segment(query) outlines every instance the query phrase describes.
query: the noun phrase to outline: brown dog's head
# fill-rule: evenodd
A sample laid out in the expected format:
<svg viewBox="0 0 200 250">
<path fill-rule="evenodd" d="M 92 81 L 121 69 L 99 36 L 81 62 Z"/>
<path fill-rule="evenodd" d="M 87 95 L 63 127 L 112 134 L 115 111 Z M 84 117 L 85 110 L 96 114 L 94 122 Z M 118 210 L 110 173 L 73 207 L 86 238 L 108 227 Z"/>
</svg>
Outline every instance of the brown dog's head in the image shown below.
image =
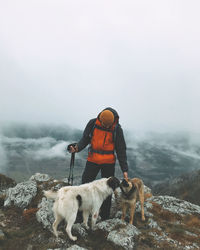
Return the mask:
<svg viewBox="0 0 200 250">
<path fill-rule="evenodd" d="M 120 188 L 123 189 L 124 192 L 129 192 L 130 190 L 134 191 L 135 189 L 135 185 L 134 187 L 133 181 L 132 183 L 130 179 L 123 179 L 120 184 Z"/>
</svg>

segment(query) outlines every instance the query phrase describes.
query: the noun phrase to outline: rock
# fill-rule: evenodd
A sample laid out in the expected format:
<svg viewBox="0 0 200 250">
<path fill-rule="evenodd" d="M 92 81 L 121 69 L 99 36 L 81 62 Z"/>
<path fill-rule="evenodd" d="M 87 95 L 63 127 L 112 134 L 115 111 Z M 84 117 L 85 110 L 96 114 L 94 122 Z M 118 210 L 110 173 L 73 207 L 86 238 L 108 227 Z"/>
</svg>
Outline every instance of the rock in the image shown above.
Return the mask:
<svg viewBox="0 0 200 250">
<path fill-rule="evenodd" d="M 53 246 L 53 250 L 66 250 L 69 246 L 70 248 L 72 242 L 73 245 L 72 241 L 71 244 L 70 241 L 65 237 L 64 239 L 60 237 L 56 238 L 58 237 L 55 237 L 52 233 L 52 237 L 50 238 L 49 239 L 49 243 L 53 244 L 54 248 Z M 50 250 L 49 248 L 48 250 Z"/>
<path fill-rule="evenodd" d="M 9 188 L 6 193 L 6 197 L 4 202 L 4 206 L 6 207 L 11 205 L 12 203 L 16 206 L 22 208 L 24 208 L 28 206 L 33 198 L 36 196 L 37 192 L 37 186 L 35 181 L 28 181 L 17 184 L 14 188 Z"/>
<path fill-rule="evenodd" d="M 54 221 L 54 217 L 52 209 L 54 201 L 46 199 L 47 198 L 43 197 L 41 202 L 38 206 L 39 210 L 37 211 L 36 216 L 38 222 L 42 223 L 44 228 L 52 229 L 52 225 Z"/>
<path fill-rule="evenodd" d="M 116 226 L 126 226 L 126 222 L 124 222 L 120 219 L 116 218 L 112 219 L 111 219 L 104 221 L 100 222 L 97 224 L 96 225 L 94 229 L 95 230 L 97 229 L 102 230 L 106 232 L 109 232 L 116 228 Z"/>
<path fill-rule="evenodd" d="M 190 235 L 188 236 L 198 237 L 198 235 L 190 232 L 189 231 L 185 231 L 185 234 Z"/>
<path fill-rule="evenodd" d="M 162 230 L 157 223 L 157 222 L 150 218 L 149 218 L 148 222 L 148 226 L 151 228 L 156 229 L 160 231 Z"/>
<path fill-rule="evenodd" d="M 35 175 L 31 176 L 29 180 L 34 181 L 41 182 L 45 182 L 51 180 L 51 177 L 47 174 L 36 173 Z"/>
<path fill-rule="evenodd" d="M 75 234 L 81 236 L 79 237 L 85 238 L 88 234 L 86 230 L 83 225 L 85 224 L 81 223 L 83 224 L 78 223 L 76 224 L 74 224 L 72 228 L 73 232 L 75 232 Z"/>
<path fill-rule="evenodd" d="M 136 236 L 137 236 L 141 233 L 140 232 L 135 226 L 129 224 L 124 227 L 121 227 L 117 229 L 110 232 L 107 237 L 107 240 L 111 242 L 118 247 L 122 247 L 124 249 L 133 249 L 135 244 L 134 240 Z"/>
<path fill-rule="evenodd" d="M 196 213 L 200 215 L 200 206 L 193 204 L 189 202 L 185 201 L 169 196 L 153 196 L 153 197 L 148 200 L 150 200 L 159 204 L 163 207 L 162 208 L 170 211 L 173 213 L 181 215 L 187 215 Z"/>
<path fill-rule="evenodd" d="M 99 223 L 95 226 L 95 230 L 101 230 L 108 233 L 107 240 L 111 242 L 117 246 L 117 247 L 121 247 L 125 249 L 133 249 L 134 243 L 134 239 L 138 234 L 139 236 L 140 232 L 135 226 L 128 224 L 120 219 L 116 218 L 113 218 Z"/>
<path fill-rule="evenodd" d="M 148 187 L 144 185 L 144 191 L 145 195 L 147 193 L 152 193 L 152 190 Z"/>
</svg>

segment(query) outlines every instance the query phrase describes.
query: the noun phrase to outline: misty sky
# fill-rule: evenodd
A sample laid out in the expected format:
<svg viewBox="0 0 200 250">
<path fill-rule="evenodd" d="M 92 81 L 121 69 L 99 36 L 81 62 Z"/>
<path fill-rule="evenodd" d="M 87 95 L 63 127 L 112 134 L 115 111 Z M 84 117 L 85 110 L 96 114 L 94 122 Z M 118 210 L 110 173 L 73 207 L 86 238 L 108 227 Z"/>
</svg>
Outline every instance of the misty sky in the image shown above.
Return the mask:
<svg viewBox="0 0 200 250">
<path fill-rule="evenodd" d="M 104 107 L 111 106 L 119 112 L 121 125 L 127 129 L 164 130 L 168 129 L 200 131 L 199 109 L 200 105 L 200 4 L 200 0 L 169 0 L 165 1 L 157 0 L 129 0 L 125 1 L 111 0 L 75 0 L 71 1 L 67 0 L 2 0 L 0 10 L 0 121 L 12 121 L 52 123 L 65 123 L 77 128 L 83 129 L 90 118 L 95 117 Z"/>
</svg>

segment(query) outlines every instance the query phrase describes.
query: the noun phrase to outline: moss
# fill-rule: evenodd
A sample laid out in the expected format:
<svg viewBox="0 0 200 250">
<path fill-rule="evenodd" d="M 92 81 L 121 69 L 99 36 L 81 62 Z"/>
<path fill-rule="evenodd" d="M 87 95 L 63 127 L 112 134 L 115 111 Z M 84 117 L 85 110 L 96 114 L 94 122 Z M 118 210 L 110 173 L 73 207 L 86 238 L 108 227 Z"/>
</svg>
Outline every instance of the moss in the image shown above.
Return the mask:
<svg viewBox="0 0 200 250">
<path fill-rule="evenodd" d="M 31 216 L 28 220 L 23 217 L 22 214 L 22 210 L 19 209 L 9 208 L 5 213 L 7 219 L 9 222 L 4 230 L 5 238 L 3 241 L 1 241 L 2 250 L 14 250 L 12 249 L 18 250 L 27 249 L 28 244 L 36 246 L 38 245 L 38 247 L 34 249 L 40 249 L 40 246 L 48 244 L 48 240 L 51 234 L 47 231 L 42 228 L 41 224 L 39 224 L 36 220 L 35 216 Z M 42 242 L 35 242 L 34 239 L 35 235 L 39 235 L 43 238 Z M 46 243 L 45 240 L 43 240 L 46 239 Z"/>
<path fill-rule="evenodd" d="M 176 239 L 182 236 L 183 238 L 183 235 L 185 232 L 184 228 L 180 225 L 173 225 L 175 224 L 171 225 L 172 226 L 168 229 L 171 235 L 177 236 Z"/>
<path fill-rule="evenodd" d="M 138 244 L 137 242 L 138 249 L 146 247 L 147 248 L 148 246 L 151 250 L 157 243 L 154 238 L 154 237 L 148 234 L 141 234 L 138 239 Z"/>
<path fill-rule="evenodd" d="M 193 227 L 200 228 L 200 215 L 195 215 L 197 216 L 193 215 L 188 215 L 184 217 L 183 222 L 189 227 Z"/>
</svg>

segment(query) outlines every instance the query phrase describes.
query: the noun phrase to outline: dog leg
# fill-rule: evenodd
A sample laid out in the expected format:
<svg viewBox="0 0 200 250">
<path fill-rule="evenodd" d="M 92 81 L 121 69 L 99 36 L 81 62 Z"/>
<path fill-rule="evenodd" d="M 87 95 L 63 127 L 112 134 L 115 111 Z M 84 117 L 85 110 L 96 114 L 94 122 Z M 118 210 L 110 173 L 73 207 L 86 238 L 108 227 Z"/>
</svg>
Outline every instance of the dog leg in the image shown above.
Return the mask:
<svg viewBox="0 0 200 250">
<path fill-rule="evenodd" d="M 89 229 L 88 223 L 89 213 L 88 211 L 83 211 L 83 221 L 85 225 L 86 229 Z"/>
<path fill-rule="evenodd" d="M 99 213 L 99 211 L 97 212 L 92 213 L 92 220 L 91 227 L 93 231 L 94 229 L 94 227 L 96 223 Z"/>
<path fill-rule="evenodd" d="M 144 210 L 144 190 L 142 185 L 140 192 L 139 190 L 139 196 L 141 207 L 141 217 L 142 221 L 145 221 Z"/>
<path fill-rule="evenodd" d="M 129 223 L 132 224 L 133 224 L 134 215 L 136 206 L 136 201 L 131 205 L 130 214 L 130 219 Z"/>
<path fill-rule="evenodd" d="M 57 227 L 63 218 L 59 215 L 57 214 L 55 214 L 55 220 L 53 224 L 53 231 L 55 236 L 58 237 L 58 234 Z"/>
<path fill-rule="evenodd" d="M 77 237 L 72 235 L 71 230 L 74 223 L 76 219 L 76 214 L 78 213 L 75 213 L 73 214 L 68 218 L 67 223 L 66 231 L 69 237 L 72 241 L 76 241 L 77 239 Z"/>
<path fill-rule="evenodd" d="M 124 203 L 122 205 L 122 216 L 121 218 L 124 222 L 125 218 L 127 209 L 127 205 L 128 204 Z"/>
</svg>

